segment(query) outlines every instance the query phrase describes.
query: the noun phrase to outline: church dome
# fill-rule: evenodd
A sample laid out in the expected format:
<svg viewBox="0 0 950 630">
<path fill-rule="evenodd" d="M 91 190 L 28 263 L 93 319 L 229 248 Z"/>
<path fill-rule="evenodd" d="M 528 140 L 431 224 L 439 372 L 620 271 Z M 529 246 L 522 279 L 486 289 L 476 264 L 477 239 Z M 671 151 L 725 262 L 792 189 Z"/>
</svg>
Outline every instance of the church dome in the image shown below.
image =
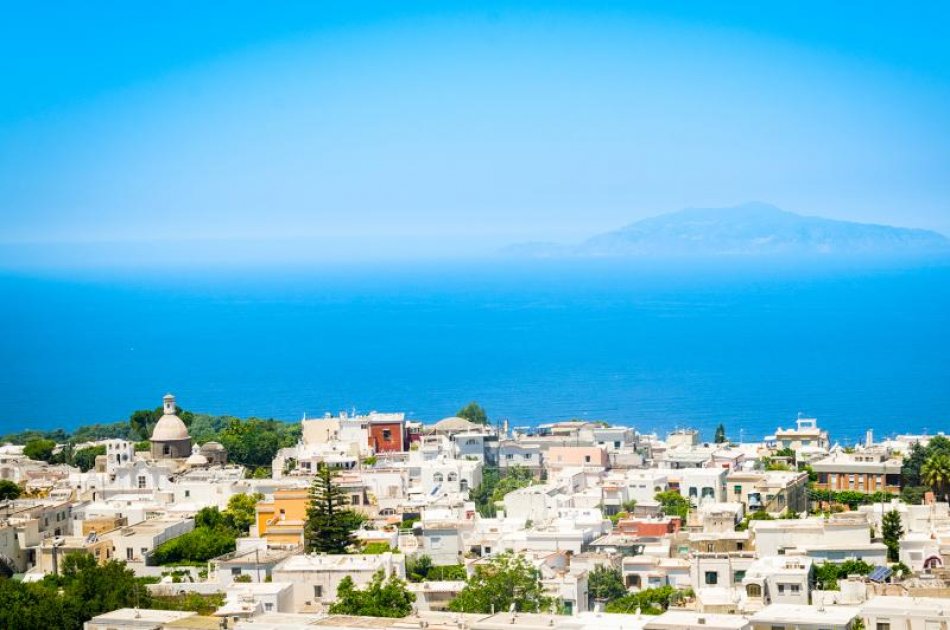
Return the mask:
<svg viewBox="0 0 950 630">
<path fill-rule="evenodd" d="M 152 441 L 172 441 L 189 439 L 188 429 L 183 422 L 177 415 L 171 414 L 164 414 L 155 425 L 151 438 Z"/>
<path fill-rule="evenodd" d="M 481 426 L 463 418 L 453 416 L 441 420 L 434 425 L 434 429 L 437 431 L 446 432 L 459 432 L 471 430 Z"/>
<path fill-rule="evenodd" d="M 183 421 L 176 414 L 175 399 L 170 393 L 163 398 L 164 408 L 164 413 L 154 427 L 151 437 L 151 441 L 177 441 L 190 439 L 187 428 Z"/>
</svg>

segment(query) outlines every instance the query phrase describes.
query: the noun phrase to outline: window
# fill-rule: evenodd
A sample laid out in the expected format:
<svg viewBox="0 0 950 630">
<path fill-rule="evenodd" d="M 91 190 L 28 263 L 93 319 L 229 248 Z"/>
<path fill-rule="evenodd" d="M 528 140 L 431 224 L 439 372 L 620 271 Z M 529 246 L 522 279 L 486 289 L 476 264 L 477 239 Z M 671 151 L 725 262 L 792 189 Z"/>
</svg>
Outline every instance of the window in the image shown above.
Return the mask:
<svg viewBox="0 0 950 630">
<path fill-rule="evenodd" d="M 319 599 L 322 598 L 323 594 L 323 589 L 322 585 L 316 585 L 312 588 L 314 588 L 314 597 Z"/>
<path fill-rule="evenodd" d="M 705 585 L 716 585 L 718 582 L 718 573 L 714 571 L 706 571 L 705 574 Z"/>
<path fill-rule="evenodd" d="M 513 459 L 515 454 L 509 453 L 506 454 L 506 459 L 509 460 Z"/>
<path fill-rule="evenodd" d="M 746 572 L 745 570 L 736 570 L 734 573 L 734 582 L 739 583 L 744 579 Z"/>
<path fill-rule="evenodd" d="M 740 485 L 735 485 L 734 488 L 734 493 L 737 495 L 741 495 L 742 490 L 742 486 Z"/>
<path fill-rule="evenodd" d="M 585 463 L 590 463 L 591 461 L 591 456 L 587 455 L 585 457 Z"/>
<path fill-rule="evenodd" d="M 454 482 L 458 480 L 458 475 L 454 472 L 450 472 L 447 477 L 447 481 L 452 482 Z"/>
<path fill-rule="evenodd" d="M 190 490 L 185 490 L 184 496 L 187 498 L 188 498 L 192 495 L 190 495 Z"/>
<path fill-rule="evenodd" d="M 146 488 L 146 476 L 142 475 L 139 475 L 137 480 L 138 486 L 139 489 L 143 489 Z"/>
<path fill-rule="evenodd" d="M 890 630 L 890 625 L 889 621 L 878 621 L 876 624 L 876 630 Z"/>
<path fill-rule="evenodd" d="M 168 446 L 167 444 L 163 446 L 163 455 L 167 456 L 171 454 L 171 450 L 169 444 Z"/>
<path fill-rule="evenodd" d="M 791 593 L 796 594 L 800 592 L 800 585 L 798 584 L 790 584 L 787 586 L 789 586 Z"/>
<path fill-rule="evenodd" d="M 746 586 L 747 595 L 750 597 L 758 598 L 762 596 L 762 587 L 758 584 L 750 584 Z"/>
<path fill-rule="evenodd" d="M 468 490 L 468 480 L 466 479 L 461 479 L 460 482 L 460 490 L 464 491 Z"/>
<path fill-rule="evenodd" d="M 530 453 L 525 453 L 522 457 L 526 460 L 530 460 L 532 456 Z"/>
<path fill-rule="evenodd" d="M 384 442 L 385 441 L 391 441 L 392 439 L 392 433 L 390 429 L 383 429 L 382 434 Z"/>
<path fill-rule="evenodd" d="M 242 572 L 242 571 L 240 567 L 232 567 L 231 572 L 232 576 L 240 576 Z"/>
<path fill-rule="evenodd" d="M 350 501 L 352 505 L 360 505 L 360 495 L 358 494 L 355 494 L 351 495 L 351 501 Z"/>
<path fill-rule="evenodd" d="M 736 550 L 739 551 L 743 551 L 744 549 L 744 542 L 740 541 L 739 540 L 736 544 Z"/>
<path fill-rule="evenodd" d="M 614 441 L 614 448 L 620 448 L 621 444 L 621 442 L 619 441 Z"/>
<path fill-rule="evenodd" d="M 134 552 L 132 548 L 128 548 L 126 549 L 127 553 L 127 560 L 132 561 Z"/>
<path fill-rule="evenodd" d="M 265 602 L 264 605 L 265 611 L 272 611 L 273 609 L 273 604 L 269 602 Z"/>
<path fill-rule="evenodd" d="M 433 481 L 436 483 L 440 483 L 444 481 L 444 477 L 442 473 L 438 472 L 433 475 Z"/>
</svg>

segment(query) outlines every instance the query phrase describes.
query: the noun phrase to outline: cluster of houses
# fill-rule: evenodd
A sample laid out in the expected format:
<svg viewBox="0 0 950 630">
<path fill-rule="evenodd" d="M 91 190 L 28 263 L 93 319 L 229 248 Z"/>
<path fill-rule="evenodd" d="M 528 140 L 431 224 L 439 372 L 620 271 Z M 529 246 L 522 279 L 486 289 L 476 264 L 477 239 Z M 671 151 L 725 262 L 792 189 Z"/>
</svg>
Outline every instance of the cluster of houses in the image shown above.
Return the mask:
<svg viewBox="0 0 950 630">
<path fill-rule="evenodd" d="M 494 630 L 501 627 L 615 628 L 844 629 L 853 628 L 947 630 L 950 615 L 950 575 L 943 568 L 950 559 L 950 515 L 947 504 L 928 496 L 922 505 L 887 502 L 860 506 L 856 510 L 809 515 L 809 473 L 776 464 L 793 451 L 795 461 L 809 463 L 818 489 L 899 492 L 901 456 L 929 436 L 907 435 L 846 450 L 832 444 L 814 419 L 804 418 L 759 442 L 706 444 L 695 430 L 678 430 L 662 439 L 627 428 L 580 421 L 551 423 L 527 430 L 488 426 L 452 416 L 430 425 L 409 421 L 400 413 L 343 414 L 303 420 L 301 442 L 276 454 L 270 479 L 247 478 L 219 443 L 194 444 L 169 394 L 146 453 L 123 440 L 105 440 L 106 452 L 89 472 L 31 461 L 15 446 L 0 447 L 0 477 L 22 484 L 32 497 L 0 502 L 0 571 L 32 581 L 57 570 L 64 553 L 86 551 L 103 562 L 117 557 L 140 575 L 162 578 L 151 587 L 156 595 L 225 593 L 225 601 L 212 619 L 193 613 L 123 609 L 94 618 L 86 628 L 310 628 L 314 626 Z M 561 612 L 466 614 L 446 612 L 447 605 L 465 586 L 463 579 L 408 583 L 416 598 L 414 615 L 401 620 L 346 618 L 327 612 L 344 577 L 364 586 L 378 570 L 405 578 L 407 559 L 427 555 L 434 565 L 461 565 L 467 573 L 506 551 L 520 554 L 539 570 L 544 590 L 561 602 Z M 224 509 L 233 495 L 260 493 L 250 534 L 237 540 L 237 549 L 200 567 L 178 567 L 173 576 L 152 561 L 156 547 L 195 528 L 195 514 L 206 505 Z M 321 464 L 338 469 L 337 481 L 367 521 L 357 533 L 360 542 L 388 552 L 327 555 L 305 552 L 304 533 L 311 480 Z M 683 591 L 684 597 L 665 614 L 611 613 L 590 592 L 589 576 L 598 566 L 617 570 L 630 593 L 667 585 Z M 534 482 L 505 495 L 487 511 L 472 496 L 489 474 L 503 476 L 515 467 Z M 836 590 L 821 590 L 815 576 L 817 566 L 855 559 L 877 567 L 870 575 L 843 576 Z M 907 573 L 894 573 L 881 537 L 883 514 L 897 510 L 904 530 L 898 553 Z M 666 514 L 657 494 L 676 491 L 688 505 L 684 515 Z"/>
</svg>

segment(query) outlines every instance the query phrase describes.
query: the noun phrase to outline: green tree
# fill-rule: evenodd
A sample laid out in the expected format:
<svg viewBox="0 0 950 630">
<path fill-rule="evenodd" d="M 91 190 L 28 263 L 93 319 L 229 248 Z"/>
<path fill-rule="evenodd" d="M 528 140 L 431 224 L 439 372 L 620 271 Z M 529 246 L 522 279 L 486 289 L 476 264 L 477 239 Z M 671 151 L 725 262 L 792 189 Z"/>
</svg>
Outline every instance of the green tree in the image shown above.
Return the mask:
<svg viewBox="0 0 950 630">
<path fill-rule="evenodd" d="M 95 467 L 95 461 L 97 456 L 106 454 L 106 447 L 101 445 L 76 450 L 72 453 L 71 460 L 72 465 L 79 467 L 81 471 L 86 472 Z"/>
<path fill-rule="evenodd" d="M 672 490 L 657 493 L 654 498 L 659 502 L 664 514 L 668 516 L 678 516 L 682 519 L 686 518 L 689 508 L 689 504 L 686 498 L 685 498 L 676 491 Z"/>
<path fill-rule="evenodd" d="M 449 604 L 449 610 L 454 612 L 485 613 L 507 611 L 513 605 L 517 612 L 547 612 L 557 603 L 554 599 L 545 595 L 540 580 L 540 572 L 526 561 L 523 556 L 506 553 L 493 558 L 486 564 L 477 565 L 474 572 L 463 589 Z"/>
<path fill-rule="evenodd" d="M 24 455 L 32 460 L 49 462 L 53 455 L 53 451 L 58 444 L 54 441 L 49 439 L 40 438 L 31 440 L 24 445 Z"/>
<path fill-rule="evenodd" d="M 175 564 L 184 562 L 188 563 L 205 562 L 221 555 L 232 552 L 236 549 L 236 537 L 233 531 L 226 528 L 198 527 L 192 531 L 167 541 L 156 548 L 151 556 L 155 563 L 161 565 Z"/>
<path fill-rule="evenodd" d="M 900 539 L 904 532 L 902 526 L 900 514 L 896 510 L 892 510 L 883 514 L 882 521 L 882 536 L 884 544 L 887 546 L 887 552 L 888 560 L 896 563 L 899 559 L 899 553 Z"/>
<path fill-rule="evenodd" d="M 421 582 L 426 580 L 430 572 L 433 568 L 431 557 L 424 554 L 409 556 L 406 559 L 406 568 L 407 578 L 412 582 Z"/>
<path fill-rule="evenodd" d="M 921 469 L 927 458 L 927 453 L 925 449 L 919 442 L 915 442 L 911 447 L 910 452 L 903 458 L 901 473 L 901 483 L 902 487 L 913 486 L 919 486 L 922 484 L 921 477 Z"/>
<path fill-rule="evenodd" d="M 117 609 L 131 606 L 148 607 L 150 597 L 144 584 L 135 578 L 134 572 L 121 563 L 113 560 L 100 565 L 92 555 L 80 552 L 67 554 L 62 563 L 62 577 L 60 583 L 64 593 L 64 598 L 77 603 L 84 619 Z"/>
<path fill-rule="evenodd" d="M 600 565 L 588 574 L 588 586 L 589 598 L 593 601 L 611 602 L 627 594 L 627 590 L 624 585 L 622 575 L 619 570 Z"/>
<path fill-rule="evenodd" d="M 300 434 L 299 425 L 294 425 L 274 420 L 263 420 L 252 418 L 247 420 L 232 419 L 218 434 L 218 440 L 227 450 L 231 461 L 245 466 L 270 468 L 273 459 L 279 449 L 292 446 L 298 441 Z"/>
<path fill-rule="evenodd" d="M 679 591 L 670 586 L 664 586 L 656 588 L 645 589 L 635 593 L 630 593 L 607 604 L 606 611 L 612 613 L 634 613 L 639 609 L 641 614 L 652 615 L 659 615 L 666 611 L 670 605 L 688 595 L 689 591 Z"/>
<path fill-rule="evenodd" d="M 718 444 L 726 443 L 727 439 L 724 425 L 720 423 L 716 429 L 714 438 L 714 442 Z"/>
<path fill-rule="evenodd" d="M 0 481 L 0 500 L 10 500 L 19 498 L 22 493 L 22 488 L 17 484 L 9 480 L 4 479 Z"/>
<path fill-rule="evenodd" d="M 254 524 L 256 517 L 256 508 L 257 504 L 263 497 L 261 493 L 250 494 L 242 493 L 231 496 L 228 502 L 228 506 L 223 514 L 225 525 L 239 536 L 245 536 L 249 533 L 250 527 Z"/>
<path fill-rule="evenodd" d="M 336 614 L 397 618 L 404 617 L 411 613 L 415 595 L 407 590 L 405 582 L 393 574 L 386 578 L 384 570 L 379 569 L 365 589 L 358 589 L 349 575 L 344 577 L 337 589 L 337 601 L 330 606 L 330 614 Z"/>
<path fill-rule="evenodd" d="M 930 455 L 921 468 L 921 478 L 923 482 L 933 488 L 937 495 L 947 498 L 947 490 L 950 485 L 950 455 L 938 452 Z"/>
<path fill-rule="evenodd" d="M 321 463 L 318 469 L 310 490 L 310 501 L 307 511 L 307 522 L 305 526 L 305 534 L 308 550 L 318 552 L 336 554 L 346 553 L 355 542 L 354 532 L 362 523 L 365 518 L 348 507 L 349 503 L 347 493 L 335 482 L 338 472 Z"/>
<path fill-rule="evenodd" d="M 484 408 L 480 406 L 477 402 L 472 401 L 457 412 L 456 416 L 477 424 L 488 424 L 488 418 Z"/>
</svg>

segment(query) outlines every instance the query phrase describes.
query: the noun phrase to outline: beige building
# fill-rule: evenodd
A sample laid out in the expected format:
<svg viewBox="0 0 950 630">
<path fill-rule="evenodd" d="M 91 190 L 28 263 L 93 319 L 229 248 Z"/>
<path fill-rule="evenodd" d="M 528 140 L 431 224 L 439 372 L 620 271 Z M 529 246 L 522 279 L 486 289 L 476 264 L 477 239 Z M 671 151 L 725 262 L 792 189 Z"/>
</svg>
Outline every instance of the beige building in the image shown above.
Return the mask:
<svg viewBox="0 0 950 630">
<path fill-rule="evenodd" d="M 790 510 L 796 513 L 808 511 L 808 476 L 806 472 L 783 471 L 733 471 L 726 477 L 726 501 L 741 503 L 748 513 L 762 510 L 774 515 Z"/>
<path fill-rule="evenodd" d="M 818 477 L 816 484 L 817 489 L 837 491 L 848 490 L 869 493 L 881 491 L 896 494 L 900 492 L 900 485 L 902 461 L 892 456 L 889 450 L 881 448 L 873 448 L 849 454 L 841 451 L 836 452 L 826 458 L 813 462 L 811 466 Z"/>
</svg>

